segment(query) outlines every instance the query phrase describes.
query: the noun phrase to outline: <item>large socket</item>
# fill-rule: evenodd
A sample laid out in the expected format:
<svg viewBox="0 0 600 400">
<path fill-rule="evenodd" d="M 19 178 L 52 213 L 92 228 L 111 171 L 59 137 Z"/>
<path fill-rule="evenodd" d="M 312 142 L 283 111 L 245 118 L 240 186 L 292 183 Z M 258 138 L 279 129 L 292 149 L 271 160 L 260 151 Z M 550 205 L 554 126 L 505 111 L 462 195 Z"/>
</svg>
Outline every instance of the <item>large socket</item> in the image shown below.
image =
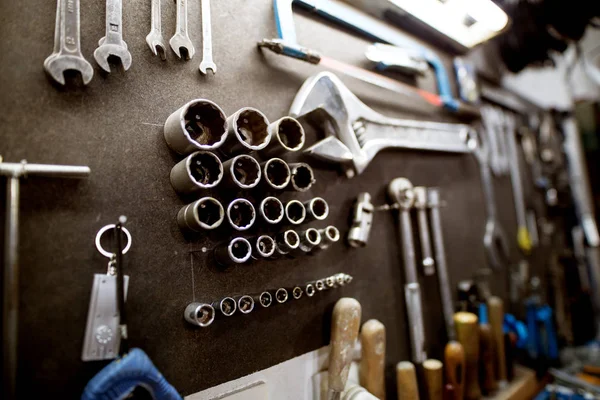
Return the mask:
<svg viewBox="0 0 600 400">
<path fill-rule="evenodd" d="M 273 225 L 280 223 L 283 219 L 285 215 L 285 212 L 283 204 L 280 200 L 273 196 L 269 196 L 262 200 L 259 206 L 259 213 L 266 223 Z"/>
<path fill-rule="evenodd" d="M 299 233 L 300 241 L 299 247 L 297 252 L 310 253 L 314 248 L 320 244 L 322 240 L 320 232 L 314 228 L 309 228 Z"/>
<path fill-rule="evenodd" d="M 237 303 L 235 299 L 231 297 L 226 297 L 218 301 L 215 301 L 212 305 L 213 308 L 220 311 L 223 316 L 230 317 L 235 313 L 237 309 Z"/>
<path fill-rule="evenodd" d="M 171 114 L 167 119 L 164 126 L 164 135 L 166 143 L 174 152 L 184 155 L 189 154 L 197 150 L 213 150 L 219 148 L 226 140 L 228 132 L 228 125 L 226 116 L 223 110 L 214 102 L 204 99 L 197 99 L 189 102 Z"/>
<path fill-rule="evenodd" d="M 269 143 L 271 139 L 268 129 L 269 122 L 266 116 L 256 108 L 246 107 L 239 110 L 227 118 L 229 133 L 227 139 L 220 149 L 223 153 L 229 156 L 261 150 L 265 148 Z"/>
<path fill-rule="evenodd" d="M 251 189 L 257 186 L 261 179 L 261 167 L 256 159 L 248 155 L 243 154 L 235 157 L 225 162 L 223 166 L 225 181 L 230 187 L 234 187 L 238 189 L 245 190 Z"/>
<path fill-rule="evenodd" d="M 223 177 L 223 166 L 220 160 L 214 153 L 206 151 L 198 151 L 191 154 L 176 164 L 172 169 L 170 175 L 170 180 L 173 187 L 177 193 L 186 195 L 217 186 Z"/>
<path fill-rule="evenodd" d="M 184 317 L 186 321 L 193 325 L 201 327 L 206 327 L 210 326 L 213 322 L 215 318 L 215 310 L 212 305 L 195 302 L 189 304 L 186 308 L 184 312 Z"/>
<path fill-rule="evenodd" d="M 203 230 L 211 230 L 220 226 L 223 222 L 225 213 L 223 207 L 219 201 L 212 197 L 204 197 L 181 208 L 177 215 L 177 221 L 180 229 L 184 231 L 199 232 Z"/>
<path fill-rule="evenodd" d="M 309 190 L 316 181 L 314 172 L 312 168 L 308 164 L 304 163 L 294 163 L 288 165 L 290 169 L 291 175 L 290 182 L 287 189 L 296 191 L 301 192 L 305 192 Z"/>
<path fill-rule="evenodd" d="M 255 254 L 260 257 L 267 259 L 273 257 L 276 251 L 276 245 L 275 240 L 271 237 L 267 235 L 262 235 L 258 237 L 254 241 L 255 247 Z"/>
<path fill-rule="evenodd" d="M 242 198 L 237 198 L 230 203 L 227 208 L 227 218 L 231 226 L 238 231 L 244 231 L 250 229 L 256 220 L 256 212 L 253 205 L 249 200 Z"/>
<path fill-rule="evenodd" d="M 217 246 L 214 251 L 214 257 L 216 262 L 223 267 L 227 267 L 232 265 L 245 263 L 251 258 L 252 252 L 252 247 L 250 243 L 246 238 L 236 237 L 229 242 Z"/>
<path fill-rule="evenodd" d="M 252 312 L 254 308 L 255 303 L 253 297 L 249 295 L 242 295 L 237 298 L 237 307 L 239 311 L 243 314 L 248 314 Z"/>
<path fill-rule="evenodd" d="M 338 229 L 334 226 L 327 226 L 326 228 L 318 230 L 321 235 L 321 243 L 312 250 L 314 252 L 328 249 L 332 245 L 340 240 L 340 233 Z"/>
<path fill-rule="evenodd" d="M 313 221 L 322 221 L 326 219 L 329 213 L 329 207 L 327 202 L 323 198 L 319 197 L 316 197 L 304 203 L 306 211 L 306 222 Z"/>
<path fill-rule="evenodd" d="M 303 203 L 297 200 L 291 200 L 286 204 L 285 209 L 285 213 L 288 220 L 292 225 L 300 225 L 305 221 L 306 217 L 306 209 Z"/>
<path fill-rule="evenodd" d="M 263 174 L 263 180 L 267 190 L 282 190 L 286 188 L 290 182 L 291 178 L 291 172 L 287 163 L 283 160 L 279 158 L 272 158 L 260 164 Z"/>
<path fill-rule="evenodd" d="M 261 155 L 266 158 L 271 157 L 280 156 L 286 152 L 296 152 L 302 149 L 305 143 L 305 134 L 304 129 L 300 123 L 293 117 L 285 116 L 269 124 L 268 129 L 271 139 L 269 144 L 265 149 L 261 151 Z"/>
<path fill-rule="evenodd" d="M 277 235 L 276 240 L 276 251 L 281 255 L 287 255 L 299 248 L 300 243 L 300 239 L 296 231 L 291 230 L 287 230 Z"/>
</svg>

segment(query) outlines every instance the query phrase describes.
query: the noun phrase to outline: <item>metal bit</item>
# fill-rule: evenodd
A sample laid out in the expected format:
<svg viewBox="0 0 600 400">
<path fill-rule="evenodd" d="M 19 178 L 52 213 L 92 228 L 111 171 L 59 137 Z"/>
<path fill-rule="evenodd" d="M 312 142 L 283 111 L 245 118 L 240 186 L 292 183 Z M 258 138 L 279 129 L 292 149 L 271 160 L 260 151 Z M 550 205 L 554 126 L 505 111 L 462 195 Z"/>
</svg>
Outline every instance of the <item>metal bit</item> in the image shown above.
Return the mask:
<svg viewBox="0 0 600 400">
<path fill-rule="evenodd" d="M 370 232 L 373 218 L 374 205 L 371 202 L 371 195 L 365 192 L 358 195 L 353 211 L 353 222 L 348 234 L 348 243 L 354 248 L 366 246 Z"/>
<path fill-rule="evenodd" d="M 166 48 L 163 37 L 162 33 L 161 20 L 161 7 L 160 0 L 152 0 L 151 11 L 151 29 L 150 33 L 146 36 L 146 41 L 154 55 L 159 55 L 163 61 L 166 60 Z"/>
<path fill-rule="evenodd" d="M 189 37 L 188 31 L 187 14 L 188 14 L 187 7 L 187 0 L 177 0 L 176 32 L 172 37 L 169 42 L 172 49 L 178 58 L 184 58 L 188 60 L 192 59 L 195 53 L 195 49 Z"/>
<path fill-rule="evenodd" d="M 95 50 L 94 55 L 95 60 L 104 71 L 110 73 L 111 71 L 108 59 L 111 55 L 119 59 L 125 71 L 129 69 L 132 63 L 131 55 L 126 44 L 123 39 L 122 20 L 122 0 L 106 0 L 106 29 L 105 36 L 99 40 L 99 47 Z"/>
<path fill-rule="evenodd" d="M 429 233 L 429 226 L 427 218 L 427 189 L 424 187 L 415 187 L 413 190 L 415 197 L 414 207 L 417 209 L 417 217 L 422 254 L 423 258 L 422 263 L 424 274 L 428 276 L 435 274 L 434 260 L 432 254 L 431 241 Z"/>
<path fill-rule="evenodd" d="M 211 15 L 211 9 L 210 0 L 201 0 L 202 6 L 202 20 L 203 42 L 203 58 L 200 64 L 199 69 L 202 74 L 206 75 L 209 69 L 214 75 L 217 71 L 217 67 L 212 58 L 212 38 Z"/>
</svg>

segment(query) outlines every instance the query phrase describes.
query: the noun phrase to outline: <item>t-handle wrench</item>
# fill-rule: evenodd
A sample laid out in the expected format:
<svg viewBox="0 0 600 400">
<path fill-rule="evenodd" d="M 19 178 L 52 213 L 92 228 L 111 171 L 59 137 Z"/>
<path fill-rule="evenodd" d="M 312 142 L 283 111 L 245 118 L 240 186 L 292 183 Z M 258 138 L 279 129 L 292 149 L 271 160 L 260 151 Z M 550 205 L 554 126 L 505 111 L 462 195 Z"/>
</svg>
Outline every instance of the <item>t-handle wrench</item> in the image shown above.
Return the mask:
<svg viewBox="0 0 600 400">
<path fill-rule="evenodd" d="M 202 74 L 207 74 L 207 70 L 211 70 L 214 75 L 217 71 L 217 67 L 212 58 L 212 38 L 211 15 L 211 9 L 210 0 L 201 0 L 202 4 L 202 20 L 203 42 L 203 58 L 199 66 L 199 69 Z"/>
<path fill-rule="evenodd" d="M 396 178 L 389 183 L 388 188 L 388 193 L 390 197 L 399 207 L 399 220 L 403 258 L 406 279 L 405 286 L 405 298 L 407 311 L 412 352 L 412 358 L 414 362 L 420 364 L 427 359 L 425 348 L 425 335 L 422 308 L 420 286 L 417 279 L 417 272 L 411 219 L 410 212 L 414 202 L 414 196 L 413 187 L 410 181 L 404 178 Z"/>
<path fill-rule="evenodd" d="M 424 274 L 428 276 L 435 274 L 435 264 L 433 256 L 427 215 L 427 188 L 423 187 L 414 187 L 413 191 L 415 198 L 414 207 L 416 208 L 420 242 L 422 251 L 422 256 L 423 258 L 422 263 Z"/>
</svg>

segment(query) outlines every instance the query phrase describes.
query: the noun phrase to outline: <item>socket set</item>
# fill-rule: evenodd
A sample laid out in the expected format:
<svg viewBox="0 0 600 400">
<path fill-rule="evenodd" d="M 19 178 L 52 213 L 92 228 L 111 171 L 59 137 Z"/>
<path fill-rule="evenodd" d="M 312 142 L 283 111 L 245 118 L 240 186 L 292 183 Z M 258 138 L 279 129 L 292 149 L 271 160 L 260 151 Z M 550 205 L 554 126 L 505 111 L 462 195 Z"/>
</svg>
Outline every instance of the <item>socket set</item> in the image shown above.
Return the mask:
<svg viewBox="0 0 600 400">
<path fill-rule="evenodd" d="M 266 308 L 306 297 L 311 298 L 317 293 L 342 287 L 350 283 L 354 279 L 350 275 L 343 273 L 340 273 L 324 278 L 289 287 L 283 287 L 267 290 L 260 293 L 231 296 L 227 296 L 215 301 L 209 303 L 191 302 L 184 310 L 184 319 L 192 325 L 204 328 L 210 326 L 217 319 L 224 317 L 231 317 L 237 313 L 246 314 L 252 313 L 255 309 Z"/>
</svg>

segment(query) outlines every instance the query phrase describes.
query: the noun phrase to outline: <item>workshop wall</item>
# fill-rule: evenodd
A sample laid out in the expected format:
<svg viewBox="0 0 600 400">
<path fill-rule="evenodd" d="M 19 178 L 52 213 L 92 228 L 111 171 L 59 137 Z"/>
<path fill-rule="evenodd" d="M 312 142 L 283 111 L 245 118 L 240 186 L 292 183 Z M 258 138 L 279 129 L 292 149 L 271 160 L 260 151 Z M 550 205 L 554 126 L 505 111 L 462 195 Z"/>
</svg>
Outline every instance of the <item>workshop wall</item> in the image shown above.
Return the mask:
<svg viewBox="0 0 600 400">
<path fill-rule="evenodd" d="M 21 398 L 78 398 L 89 379 L 106 364 L 99 362 L 84 363 L 80 359 L 93 274 L 105 272 L 107 261 L 94 249 L 95 232 L 125 214 L 134 244 L 125 258 L 130 281 L 127 305 L 131 345 L 144 349 L 169 382 L 186 395 L 265 368 L 328 344 L 329 314 L 340 296 L 355 296 L 363 306 L 363 320 L 377 318 L 387 326 L 388 389 L 394 387 L 392 365 L 410 356 L 403 296 L 403 274 L 395 217 L 390 212 L 377 212 L 368 247 L 357 250 L 340 243 L 316 256 L 248 264 L 221 273 L 214 266 L 208 251 L 232 232 L 186 240 L 179 230 L 174 216 L 184 203 L 169 185 L 169 170 L 181 158 L 170 152 L 163 139 L 162 126 L 169 114 L 191 99 L 206 98 L 218 103 L 229 115 L 244 106 L 257 107 L 272 121 L 284 115 L 302 82 L 319 68 L 257 51 L 256 41 L 276 35 L 271 1 L 216 1 L 212 2 L 214 57 L 219 73 L 204 78 L 197 72 L 201 57 L 200 1 L 189 0 L 189 31 L 198 52 L 191 62 L 178 61 L 169 49 L 166 63 L 151 54 L 144 39 L 150 29 L 150 1 L 128 0 L 123 7 L 124 37 L 134 60 L 130 71 L 102 74 L 91 56 L 104 32 L 104 1 L 81 1 L 82 53 L 95 66 L 95 78 L 86 88 L 57 89 L 45 75 L 41 64 L 52 51 L 56 2 L 25 0 L 0 4 L 1 61 L 0 66 L 0 152 L 5 160 L 90 166 L 92 173 L 88 180 L 70 181 L 31 178 L 23 182 L 22 197 L 18 393 Z M 346 234 L 353 200 L 359 192 L 371 192 L 374 204 L 386 204 L 385 185 L 395 177 L 408 177 L 414 184 L 441 187 L 446 206 L 442 211 L 446 247 L 452 285 L 473 275 L 485 262 L 482 242 L 485 218 L 478 165 L 473 157 L 403 151 L 383 151 L 360 177 L 348 180 L 328 166 L 311 162 L 317 169 L 317 185 L 297 198 L 304 200 L 319 195 L 330 203 L 330 217 L 326 220 Z M 206 329 L 193 329 L 182 318 L 183 309 L 193 298 L 204 301 L 304 282 L 338 272 L 350 273 L 356 279 L 346 287 L 292 303 L 218 321 Z M 299 40 L 343 61 L 360 64 L 367 42 L 298 12 L 295 17 Z M 436 276 L 422 279 L 429 354 L 440 358 L 446 340 Z M 448 116 L 420 113 L 409 103 L 367 85 L 344 79 L 350 88 L 370 106 L 390 116 L 442 119 Z M 510 239 L 517 235 L 509 176 L 495 180 L 500 220 Z M 162 9 L 164 37 L 169 38 L 175 27 L 175 4 L 164 0 Z M 492 279 L 492 290 L 506 298 L 507 270 Z M 429 76 L 419 83 L 432 91 L 434 82 Z M 511 240 L 512 261 L 517 261 L 517 245 Z"/>
</svg>

